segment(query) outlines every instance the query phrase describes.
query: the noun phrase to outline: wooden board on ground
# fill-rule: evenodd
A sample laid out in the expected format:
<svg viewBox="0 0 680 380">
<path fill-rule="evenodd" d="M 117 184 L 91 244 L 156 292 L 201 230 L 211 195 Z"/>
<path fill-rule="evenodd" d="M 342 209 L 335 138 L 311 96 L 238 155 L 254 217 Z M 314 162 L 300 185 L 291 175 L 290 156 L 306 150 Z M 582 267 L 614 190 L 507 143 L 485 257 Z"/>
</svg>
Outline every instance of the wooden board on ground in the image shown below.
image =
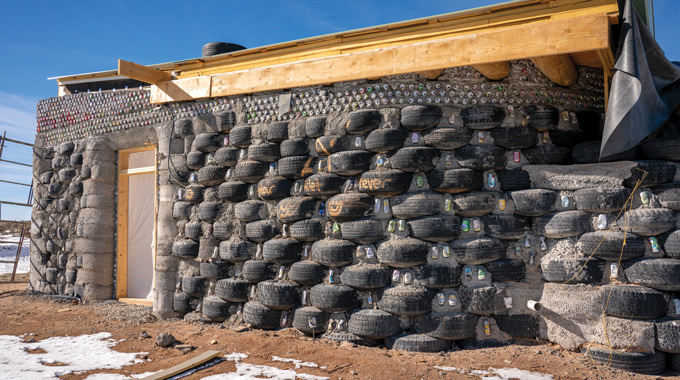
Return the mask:
<svg viewBox="0 0 680 380">
<path fill-rule="evenodd" d="M 149 376 L 143 378 L 142 380 L 163 380 L 181 373 L 206 362 L 220 355 L 220 351 L 210 350 L 194 358 L 162 371 Z"/>
</svg>

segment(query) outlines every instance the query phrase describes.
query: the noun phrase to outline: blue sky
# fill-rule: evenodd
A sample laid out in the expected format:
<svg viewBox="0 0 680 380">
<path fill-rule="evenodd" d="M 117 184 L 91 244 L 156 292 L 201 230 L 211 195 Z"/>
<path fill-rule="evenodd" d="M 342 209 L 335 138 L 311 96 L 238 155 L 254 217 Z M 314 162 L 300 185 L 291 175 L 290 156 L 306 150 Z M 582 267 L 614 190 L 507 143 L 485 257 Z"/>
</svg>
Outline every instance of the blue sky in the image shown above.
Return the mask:
<svg viewBox="0 0 680 380">
<path fill-rule="evenodd" d="M 196 1 L 192 2 L 168 0 L 163 2 L 135 1 L 30 1 L 2 1 L 3 10 L 0 20 L 0 132 L 7 130 L 8 137 L 32 142 L 35 131 L 35 106 L 38 100 L 57 95 L 56 80 L 48 81 L 47 77 L 114 69 L 119 58 L 143 64 L 153 64 L 200 56 L 202 44 L 214 41 L 226 41 L 252 47 L 456 11 L 501 2 L 496 0 L 431 0 L 425 1 L 371 0 L 315 1 L 304 0 Z M 680 0 L 654 0 L 656 37 L 669 59 L 680 61 L 680 40 L 678 36 L 677 18 L 680 14 Z M 21 182 L 30 181 L 30 170 L 0 163 L 0 178 Z M 0 184 L 0 200 L 26 201 L 25 188 Z M 3 153 L 3 158 L 31 163 L 30 149 L 12 144 Z M 31 211 L 17 207 L 2 206 L 2 219 L 27 219 Z"/>
</svg>

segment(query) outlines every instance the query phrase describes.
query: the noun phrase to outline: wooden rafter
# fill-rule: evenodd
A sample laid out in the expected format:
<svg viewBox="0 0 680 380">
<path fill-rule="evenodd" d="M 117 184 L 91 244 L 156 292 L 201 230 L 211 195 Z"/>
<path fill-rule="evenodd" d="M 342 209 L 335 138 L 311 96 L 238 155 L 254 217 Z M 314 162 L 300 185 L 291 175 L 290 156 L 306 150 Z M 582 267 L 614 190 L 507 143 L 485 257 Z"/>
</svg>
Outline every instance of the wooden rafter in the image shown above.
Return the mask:
<svg viewBox="0 0 680 380">
<path fill-rule="evenodd" d="M 567 54 L 561 54 L 552 56 L 534 57 L 530 59 L 534 64 L 548 79 L 557 84 L 563 86 L 569 86 L 576 82 L 578 78 L 578 72 L 575 65 Z"/>
<path fill-rule="evenodd" d="M 511 66 L 509 62 L 504 61 L 502 62 L 491 63 L 483 64 L 473 65 L 473 68 L 481 73 L 485 77 L 492 80 L 501 80 L 508 76 L 511 70 Z"/>
<path fill-rule="evenodd" d="M 127 61 L 118 59 L 118 75 L 141 81 L 146 83 L 155 84 L 162 82 L 173 80 L 172 74 Z"/>
</svg>

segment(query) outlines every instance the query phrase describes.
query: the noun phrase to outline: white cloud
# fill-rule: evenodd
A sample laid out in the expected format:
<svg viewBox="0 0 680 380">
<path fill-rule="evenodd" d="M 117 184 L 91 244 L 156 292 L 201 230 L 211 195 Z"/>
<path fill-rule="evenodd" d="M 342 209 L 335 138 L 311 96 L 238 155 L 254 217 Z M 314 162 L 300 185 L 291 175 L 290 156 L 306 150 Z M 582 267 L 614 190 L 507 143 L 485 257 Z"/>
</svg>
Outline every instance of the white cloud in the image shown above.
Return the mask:
<svg viewBox="0 0 680 380">
<path fill-rule="evenodd" d="M 7 131 L 7 137 L 21 141 L 33 143 L 35 137 L 36 119 L 36 106 L 38 100 L 0 91 L 0 132 Z M 30 153 L 29 160 L 24 162 L 30 162 Z"/>
</svg>

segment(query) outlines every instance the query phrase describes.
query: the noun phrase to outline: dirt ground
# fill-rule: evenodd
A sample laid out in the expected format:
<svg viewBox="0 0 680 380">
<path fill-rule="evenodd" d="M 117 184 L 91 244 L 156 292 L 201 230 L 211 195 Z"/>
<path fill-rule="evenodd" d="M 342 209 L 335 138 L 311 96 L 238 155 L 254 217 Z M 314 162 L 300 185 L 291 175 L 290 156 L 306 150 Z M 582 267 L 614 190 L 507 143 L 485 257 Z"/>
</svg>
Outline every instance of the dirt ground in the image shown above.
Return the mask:
<svg viewBox="0 0 680 380">
<path fill-rule="evenodd" d="M 267 365 L 284 369 L 294 368 L 291 363 L 272 362 L 272 356 L 298 359 L 315 363 L 328 368 L 303 368 L 300 372 L 337 379 L 479 379 L 481 377 L 469 374 L 469 370 L 486 370 L 490 367 L 499 368 L 514 368 L 553 375 L 555 379 L 600 379 L 604 380 L 673 378 L 674 373 L 667 373 L 662 377 L 637 375 L 593 365 L 581 354 L 566 351 L 558 346 L 540 341 L 520 340 L 511 345 L 491 348 L 461 349 L 455 351 L 437 354 L 412 353 L 387 350 L 381 347 L 350 346 L 304 336 L 291 329 L 272 331 L 251 330 L 237 333 L 232 327 L 218 324 L 190 323 L 179 320 L 158 320 L 150 314 L 150 307 L 123 304 L 116 301 L 76 304 L 70 301 L 52 299 L 27 293 L 27 283 L 4 283 L 0 287 L 0 335 L 17 335 L 33 333 L 35 341 L 54 336 L 77 335 L 110 332 L 116 340 L 123 340 L 113 349 L 123 352 L 148 352 L 145 362 L 114 370 L 102 370 L 75 375 L 62 376 L 66 380 L 83 379 L 93 373 L 118 373 L 127 375 L 162 370 L 187 360 L 207 350 L 218 350 L 224 354 L 235 352 L 248 353 L 247 363 Z M 161 348 L 154 345 L 154 338 L 160 333 L 172 333 L 178 341 L 196 348 L 182 351 L 176 348 Z M 184 379 L 198 379 L 215 374 L 235 371 L 235 362 L 226 361 L 191 375 Z M 456 367 L 466 373 L 440 371 L 433 366 Z M 151 336 L 145 339 L 143 332 Z"/>
</svg>

